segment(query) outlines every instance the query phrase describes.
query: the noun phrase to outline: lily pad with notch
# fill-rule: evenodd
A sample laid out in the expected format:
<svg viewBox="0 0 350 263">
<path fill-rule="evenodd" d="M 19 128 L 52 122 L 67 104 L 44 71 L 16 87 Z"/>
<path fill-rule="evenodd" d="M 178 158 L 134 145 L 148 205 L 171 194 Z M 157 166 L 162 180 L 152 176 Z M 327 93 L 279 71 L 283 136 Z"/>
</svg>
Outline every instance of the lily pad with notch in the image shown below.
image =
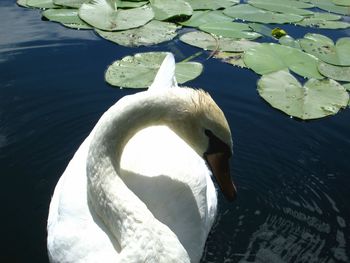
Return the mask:
<svg viewBox="0 0 350 263">
<path fill-rule="evenodd" d="M 133 56 L 128 56 L 114 62 L 108 68 L 105 74 L 105 79 L 110 85 L 127 88 L 148 88 L 152 83 L 160 66 L 164 59 L 167 53 L 165 52 L 149 52 L 147 53 L 138 53 Z M 176 68 L 175 73 L 177 81 L 181 84 L 198 77 L 201 73 L 203 68 L 202 64 L 195 62 L 181 62 L 176 64 Z"/>
<path fill-rule="evenodd" d="M 302 86 L 296 78 L 287 71 L 283 70 L 262 76 L 258 82 L 258 89 L 259 95 L 273 107 L 282 111 L 289 115 L 305 120 L 315 119 L 336 114 L 341 109 L 346 107 L 349 102 L 349 96 L 344 87 L 337 82 L 331 79 L 318 80 L 314 79 L 310 79 Z"/>
<path fill-rule="evenodd" d="M 318 60 L 317 58 L 298 49 L 287 46 L 277 44 L 269 43 L 263 43 L 249 49 L 245 52 L 244 59 L 245 64 L 250 68 L 257 73 L 262 75 L 271 73 L 276 71 L 288 69 L 302 76 L 307 78 L 311 78 L 322 79 L 323 77 L 318 71 L 317 66 Z"/>
<path fill-rule="evenodd" d="M 190 32 L 180 36 L 180 40 L 185 43 L 194 46 L 207 50 L 231 51 L 232 52 L 241 52 L 249 49 L 250 48 L 259 44 L 255 42 L 247 40 L 234 40 L 230 38 L 221 37 L 217 37 L 213 35 L 204 32 L 198 31 Z"/>
</svg>

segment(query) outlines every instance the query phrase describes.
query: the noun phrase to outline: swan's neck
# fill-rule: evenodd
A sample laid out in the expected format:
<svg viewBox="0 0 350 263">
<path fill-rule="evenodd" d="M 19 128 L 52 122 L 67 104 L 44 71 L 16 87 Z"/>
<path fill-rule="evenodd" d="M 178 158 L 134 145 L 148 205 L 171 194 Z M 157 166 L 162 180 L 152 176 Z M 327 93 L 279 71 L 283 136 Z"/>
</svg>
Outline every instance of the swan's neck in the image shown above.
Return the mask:
<svg viewBox="0 0 350 263">
<path fill-rule="evenodd" d="M 158 248 L 166 253 L 186 253 L 181 244 L 173 233 L 165 226 L 155 219 L 144 203 L 131 191 L 127 188 L 120 175 L 120 158 L 125 145 L 132 136 L 138 131 L 148 126 L 152 125 L 163 124 L 173 126 L 170 120 L 174 117 L 169 115 L 169 109 L 176 109 L 180 103 L 175 99 L 167 100 L 162 96 L 154 96 L 146 92 L 142 92 L 135 95 L 122 99 L 104 114 L 94 129 L 93 136 L 88 155 L 87 165 L 88 187 L 89 202 L 93 210 L 99 215 L 113 235 L 119 242 L 122 250 L 132 242 L 143 242 L 142 240 L 145 236 L 159 245 L 163 242 L 168 243 L 168 249 L 177 250 L 171 252 L 163 250 L 165 248 Z M 169 244 L 174 247 L 169 249 Z M 150 241 L 145 240 L 146 243 Z"/>
</svg>

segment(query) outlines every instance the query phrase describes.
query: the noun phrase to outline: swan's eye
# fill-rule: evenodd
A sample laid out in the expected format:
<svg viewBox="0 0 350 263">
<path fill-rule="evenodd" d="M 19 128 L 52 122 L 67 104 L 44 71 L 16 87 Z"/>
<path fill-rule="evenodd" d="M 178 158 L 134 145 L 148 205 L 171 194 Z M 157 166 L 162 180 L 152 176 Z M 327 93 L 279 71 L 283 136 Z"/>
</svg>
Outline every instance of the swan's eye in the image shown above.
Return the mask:
<svg viewBox="0 0 350 263">
<path fill-rule="evenodd" d="M 207 129 L 204 131 L 207 136 L 208 136 L 209 140 L 209 145 L 207 150 L 205 153 L 205 154 L 222 153 L 226 154 L 230 157 L 231 156 L 231 152 L 229 146 L 220 139 L 209 130 Z"/>
</svg>

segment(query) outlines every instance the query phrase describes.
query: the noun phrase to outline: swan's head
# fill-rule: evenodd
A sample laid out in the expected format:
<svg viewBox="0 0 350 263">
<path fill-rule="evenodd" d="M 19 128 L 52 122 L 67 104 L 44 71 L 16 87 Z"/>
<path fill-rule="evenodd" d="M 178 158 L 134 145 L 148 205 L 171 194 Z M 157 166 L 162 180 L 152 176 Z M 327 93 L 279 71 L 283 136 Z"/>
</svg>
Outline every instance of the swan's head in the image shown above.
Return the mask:
<svg viewBox="0 0 350 263">
<path fill-rule="evenodd" d="M 202 90 L 197 90 L 189 88 L 174 88 L 169 90 L 175 96 L 180 96 L 183 103 L 175 105 L 177 110 L 175 111 L 176 116 L 171 116 L 173 123 L 173 129 L 180 133 L 181 137 L 187 141 L 197 153 L 205 159 L 222 191 L 225 197 L 231 201 L 235 199 L 236 195 L 236 188 L 230 175 L 229 166 L 229 160 L 232 155 L 232 137 L 228 123 L 222 111 L 214 101 L 210 95 Z"/>
</svg>

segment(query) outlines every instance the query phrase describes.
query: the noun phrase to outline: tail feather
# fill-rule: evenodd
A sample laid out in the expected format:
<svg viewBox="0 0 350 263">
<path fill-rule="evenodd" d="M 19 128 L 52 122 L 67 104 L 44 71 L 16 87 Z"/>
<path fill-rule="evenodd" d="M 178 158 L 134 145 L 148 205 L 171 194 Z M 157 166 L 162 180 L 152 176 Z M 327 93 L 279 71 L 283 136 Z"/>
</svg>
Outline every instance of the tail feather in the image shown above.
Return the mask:
<svg viewBox="0 0 350 263">
<path fill-rule="evenodd" d="M 167 88 L 176 87 L 178 86 L 177 83 L 175 75 L 175 61 L 174 57 L 172 53 L 168 53 L 162 63 L 159 69 L 153 82 L 150 86 L 148 90 L 167 89 Z"/>
</svg>

